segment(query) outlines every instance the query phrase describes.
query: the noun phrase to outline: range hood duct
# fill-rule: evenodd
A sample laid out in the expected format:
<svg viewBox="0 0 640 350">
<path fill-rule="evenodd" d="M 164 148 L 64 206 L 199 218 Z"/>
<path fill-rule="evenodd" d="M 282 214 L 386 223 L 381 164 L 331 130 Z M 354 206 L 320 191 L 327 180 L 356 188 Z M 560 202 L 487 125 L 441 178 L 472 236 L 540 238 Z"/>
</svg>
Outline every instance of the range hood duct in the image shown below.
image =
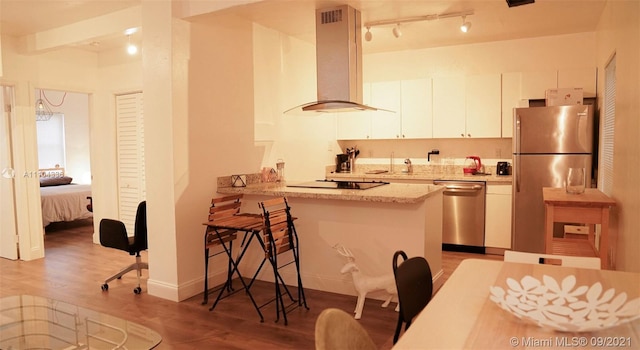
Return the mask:
<svg viewBox="0 0 640 350">
<path fill-rule="evenodd" d="M 320 112 L 345 112 L 370 110 L 375 111 L 380 109 L 364 105 L 362 91 L 362 66 L 361 15 L 359 11 L 347 5 L 316 10 L 316 53 L 317 75 L 317 101 L 295 107 L 285 112 L 296 110 Z"/>
</svg>

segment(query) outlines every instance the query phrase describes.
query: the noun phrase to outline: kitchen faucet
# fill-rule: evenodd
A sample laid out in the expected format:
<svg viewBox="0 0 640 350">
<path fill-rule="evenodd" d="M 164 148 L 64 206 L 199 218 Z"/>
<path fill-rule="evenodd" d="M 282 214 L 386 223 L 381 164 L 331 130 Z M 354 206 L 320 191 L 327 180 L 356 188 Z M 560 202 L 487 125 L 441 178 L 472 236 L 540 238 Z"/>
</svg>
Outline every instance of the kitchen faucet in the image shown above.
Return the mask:
<svg viewBox="0 0 640 350">
<path fill-rule="evenodd" d="M 413 173 L 412 163 L 410 159 L 408 158 L 407 157 L 404 161 L 404 162 L 407 166 L 406 171 L 406 173 L 410 174 Z"/>
<path fill-rule="evenodd" d="M 428 162 L 430 162 L 430 157 L 432 154 L 435 155 L 439 155 L 439 153 L 440 153 L 438 149 L 434 149 L 428 152 Z"/>
</svg>

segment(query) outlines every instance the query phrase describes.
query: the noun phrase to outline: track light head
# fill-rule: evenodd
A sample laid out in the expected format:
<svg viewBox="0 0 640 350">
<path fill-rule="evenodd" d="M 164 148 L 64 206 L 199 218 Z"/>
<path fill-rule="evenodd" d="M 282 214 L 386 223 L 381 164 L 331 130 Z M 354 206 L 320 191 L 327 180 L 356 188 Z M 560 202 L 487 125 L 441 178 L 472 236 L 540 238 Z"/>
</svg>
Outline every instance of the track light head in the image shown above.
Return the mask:
<svg viewBox="0 0 640 350">
<path fill-rule="evenodd" d="M 137 53 L 138 49 L 136 45 L 131 43 L 130 39 L 130 35 L 127 35 L 128 43 L 127 47 L 127 51 L 129 55 L 134 55 Z"/>
<path fill-rule="evenodd" d="M 365 40 L 367 41 L 371 41 L 372 39 L 372 33 L 370 31 L 370 27 L 366 27 L 367 31 L 365 34 Z"/>
<path fill-rule="evenodd" d="M 470 30 L 471 24 L 471 22 L 467 22 L 466 20 L 466 16 L 463 16 L 462 19 L 463 24 L 460 26 L 460 30 L 464 33 L 466 33 Z"/>
<path fill-rule="evenodd" d="M 400 29 L 400 25 L 399 23 L 393 28 L 392 32 L 395 37 L 398 38 L 402 36 L 402 33 Z"/>
</svg>

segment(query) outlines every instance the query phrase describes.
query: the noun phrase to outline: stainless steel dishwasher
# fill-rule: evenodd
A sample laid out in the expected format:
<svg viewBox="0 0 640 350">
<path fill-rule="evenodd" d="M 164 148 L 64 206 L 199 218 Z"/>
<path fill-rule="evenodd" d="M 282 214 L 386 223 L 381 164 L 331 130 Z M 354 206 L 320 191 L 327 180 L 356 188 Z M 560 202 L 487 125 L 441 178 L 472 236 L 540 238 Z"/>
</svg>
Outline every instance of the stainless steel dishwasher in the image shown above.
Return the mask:
<svg viewBox="0 0 640 350">
<path fill-rule="evenodd" d="M 485 254 L 484 242 L 485 230 L 485 195 L 486 189 L 485 182 L 481 181 L 454 181 L 442 180 L 440 181 L 434 181 L 434 184 L 446 186 L 443 195 L 443 240 L 442 249 L 449 251 L 461 251 Z"/>
</svg>

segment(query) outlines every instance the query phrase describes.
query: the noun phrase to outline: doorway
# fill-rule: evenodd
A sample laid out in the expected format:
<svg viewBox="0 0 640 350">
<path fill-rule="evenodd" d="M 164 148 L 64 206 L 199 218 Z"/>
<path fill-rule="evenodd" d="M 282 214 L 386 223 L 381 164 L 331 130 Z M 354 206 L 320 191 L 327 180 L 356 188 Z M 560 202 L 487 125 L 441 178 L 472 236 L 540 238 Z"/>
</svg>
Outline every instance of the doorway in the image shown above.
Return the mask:
<svg viewBox="0 0 640 350">
<path fill-rule="evenodd" d="M 92 199 L 91 186 L 90 135 L 89 122 L 89 94 L 53 90 L 35 89 L 36 107 L 36 132 L 39 175 L 43 225 L 46 233 L 56 223 L 70 223 L 87 219 L 93 216 L 88 206 Z"/>
</svg>

